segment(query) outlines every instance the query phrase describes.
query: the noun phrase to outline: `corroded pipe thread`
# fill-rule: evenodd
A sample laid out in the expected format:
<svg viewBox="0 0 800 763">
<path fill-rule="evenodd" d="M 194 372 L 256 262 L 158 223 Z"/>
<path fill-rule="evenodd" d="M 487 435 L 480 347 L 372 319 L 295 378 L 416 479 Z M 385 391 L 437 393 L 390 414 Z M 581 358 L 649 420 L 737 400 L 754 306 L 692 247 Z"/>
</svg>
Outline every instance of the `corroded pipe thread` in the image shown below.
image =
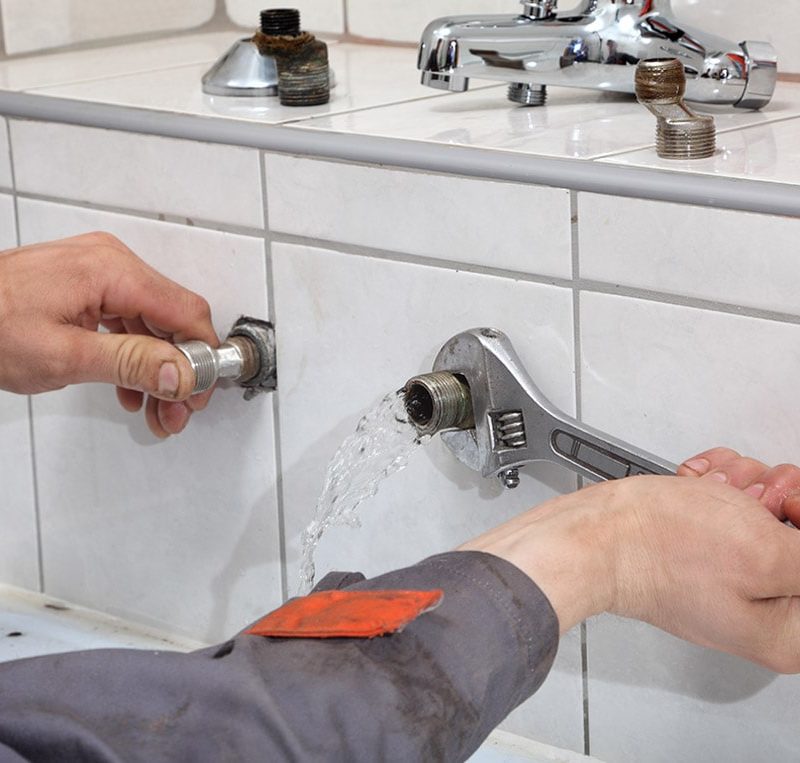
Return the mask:
<svg viewBox="0 0 800 763">
<path fill-rule="evenodd" d="M 408 381 L 403 391 L 405 400 L 406 409 L 412 422 L 420 435 L 433 435 L 447 429 L 468 429 L 474 427 L 474 417 L 470 390 L 465 381 L 457 375 L 449 372 L 439 372 L 416 377 Z"/>
<path fill-rule="evenodd" d="M 686 80 L 683 64 L 677 59 L 650 59 L 639 62 L 636 73 L 636 94 L 639 101 L 657 117 L 656 149 L 659 156 L 668 159 L 698 159 L 712 156 L 716 148 L 716 131 L 713 117 L 697 115 L 689 109 L 683 100 L 686 88 Z"/>
</svg>

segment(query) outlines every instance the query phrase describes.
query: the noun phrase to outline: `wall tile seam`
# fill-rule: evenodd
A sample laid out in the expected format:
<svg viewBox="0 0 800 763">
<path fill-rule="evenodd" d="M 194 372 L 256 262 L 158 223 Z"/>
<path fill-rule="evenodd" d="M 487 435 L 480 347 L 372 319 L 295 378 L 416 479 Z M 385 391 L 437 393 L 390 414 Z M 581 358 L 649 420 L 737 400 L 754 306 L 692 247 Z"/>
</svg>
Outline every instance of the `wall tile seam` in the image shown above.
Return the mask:
<svg viewBox="0 0 800 763">
<path fill-rule="evenodd" d="M 570 191 L 570 235 L 573 289 L 572 290 L 573 312 L 573 349 L 575 405 L 575 416 L 578 421 L 582 421 L 582 344 L 580 302 L 580 293 L 577 285 L 580 280 L 580 234 L 579 195 L 577 191 Z M 584 754 L 589 757 L 591 748 L 590 737 L 590 709 L 588 691 L 588 630 L 584 621 L 580 626 L 581 687 L 582 699 Z M 579 489 L 584 486 L 584 479 L 578 476 L 577 480 Z"/>
<path fill-rule="evenodd" d="M 289 572 L 287 548 L 287 539 L 283 468 L 281 416 L 281 406 L 280 369 L 278 368 L 278 386 L 272 394 L 273 428 L 273 455 L 275 470 L 275 491 L 278 526 L 278 542 L 281 576 L 281 601 L 286 602 L 289 597 Z M 276 343 L 280 343 L 279 323 L 277 317 L 273 261 L 272 240 L 269 223 L 268 184 L 264 150 L 259 152 L 259 166 L 261 186 L 262 216 L 264 223 L 263 237 L 267 284 L 268 318 L 276 329 Z"/>
<path fill-rule="evenodd" d="M 574 190 L 566 187 L 516 181 L 502 178 L 484 177 L 453 172 L 449 172 L 381 164 L 372 162 L 362 162 L 334 157 L 322 157 L 309 154 L 264 150 L 264 154 L 267 159 L 271 157 L 289 158 L 324 164 L 339 165 L 388 172 L 394 172 L 429 177 L 450 178 L 478 183 L 486 183 L 508 185 L 519 187 L 538 189 L 569 194 Z M 279 127 L 291 127 L 291 125 L 279 125 Z M 580 191 L 574 191 L 578 193 L 587 193 Z"/>
<path fill-rule="evenodd" d="M 27 398 L 26 410 L 28 422 L 28 434 L 30 454 L 30 474 L 33 504 L 33 515 L 36 550 L 36 576 L 39 592 L 44 594 L 45 588 L 43 539 L 42 533 L 41 511 L 36 444 L 33 398 L 30 394 Z M 18 197 L 16 191 L 15 167 L 13 157 L 13 144 L 9 121 L 3 118 L 3 128 L 6 133 L 8 148 L 8 157 L 12 187 L 12 199 L 15 230 L 15 239 L 17 247 L 21 246 L 21 231 L 19 215 Z"/>
<path fill-rule="evenodd" d="M 211 66 L 215 61 L 209 59 L 152 68 L 145 68 L 109 76 L 91 77 L 47 84 L 22 89 L 15 92 L 35 94 L 43 91 L 109 81 L 150 74 L 155 74 L 172 71 L 178 69 L 189 69 L 201 65 Z M 17 120 L 21 121 L 48 121 L 46 120 Z M 73 99 L 78 104 L 82 101 L 78 99 Z M 106 129 L 100 127 L 88 129 Z M 51 123 L 58 124 L 56 121 Z"/>
<path fill-rule="evenodd" d="M 157 222 L 214 232 L 218 232 L 255 238 L 264 238 L 264 228 L 253 228 L 192 217 L 170 214 L 154 213 L 136 209 L 83 201 L 73 199 L 26 192 L 17 192 L 17 197 L 21 200 L 43 202 L 67 207 L 120 215 L 152 222 Z"/>
<path fill-rule="evenodd" d="M 346 255 L 470 273 L 573 290 L 578 293 L 591 293 L 658 303 L 780 323 L 800 325 L 800 314 L 796 315 L 677 294 L 668 292 L 661 292 L 613 283 L 581 278 L 577 280 L 566 278 L 495 268 L 452 260 L 446 260 L 335 241 L 272 231 L 270 235 L 272 242 L 311 247 Z"/>
<path fill-rule="evenodd" d="M 745 318 L 768 321 L 781 324 L 800 325 L 800 314 L 783 313 L 776 311 L 701 298 L 691 297 L 674 293 L 664 292 L 600 281 L 580 279 L 577 283 L 579 294 L 595 294 L 667 305 L 712 313 L 731 315 Z"/>
</svg>

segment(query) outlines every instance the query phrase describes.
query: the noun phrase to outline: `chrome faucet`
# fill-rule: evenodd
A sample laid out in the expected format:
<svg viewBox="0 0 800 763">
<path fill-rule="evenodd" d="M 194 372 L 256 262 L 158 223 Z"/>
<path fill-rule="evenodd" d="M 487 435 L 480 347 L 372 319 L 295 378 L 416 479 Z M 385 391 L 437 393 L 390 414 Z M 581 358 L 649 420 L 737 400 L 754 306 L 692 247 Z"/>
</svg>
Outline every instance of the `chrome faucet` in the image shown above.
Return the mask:
<svg viewBox="0 0 800 763">
<path fill-rule="evenodd" d="M 577 9 L 557 14 L 557 0 L 520 0 L 523 8 L 521 15 L 459 16 L 437 19 L 427 26 L 420 43 L 418 67 L 422 72 L 422 84 L 461 93 L 468 89 L 470 78 L 509 82 L 508 99 L 531 107 L 545 104 L 548 85 L 633 93 L 636 66 L 641 59 L 676 58 L 683 63 L 687 81 L 686 98 L 691 101 L 758 109 L 770 103 L 777 79 L 777 53 L 769 43 L 748 41 L 738 44 L 705 32 L 681 25 L 673 18 L 670 0 L 583 0 Z"/>
</svg>

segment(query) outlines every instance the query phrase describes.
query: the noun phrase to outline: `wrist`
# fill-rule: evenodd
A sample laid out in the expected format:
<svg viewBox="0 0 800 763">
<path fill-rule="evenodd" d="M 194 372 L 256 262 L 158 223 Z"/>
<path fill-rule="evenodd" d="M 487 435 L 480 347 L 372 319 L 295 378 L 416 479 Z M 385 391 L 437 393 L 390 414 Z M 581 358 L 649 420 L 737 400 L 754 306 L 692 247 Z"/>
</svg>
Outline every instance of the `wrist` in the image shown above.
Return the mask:
<svg viewBox="0 0 800 763">
<path fill-rule="evenodd" d="M 460 550 L 477 550 L 492 554 L 512 563 L 530 577 L 546 595 L 558 616 L 561 634 L 566 632 L 587 618 L 613 608 L 616 596 L 617 580 L 616 546 L 618 542 L 618 513 L 614 509 L 622 484 L 604 483 L 547 502 L 481 537 L 462 546 Z"/>
</svg>

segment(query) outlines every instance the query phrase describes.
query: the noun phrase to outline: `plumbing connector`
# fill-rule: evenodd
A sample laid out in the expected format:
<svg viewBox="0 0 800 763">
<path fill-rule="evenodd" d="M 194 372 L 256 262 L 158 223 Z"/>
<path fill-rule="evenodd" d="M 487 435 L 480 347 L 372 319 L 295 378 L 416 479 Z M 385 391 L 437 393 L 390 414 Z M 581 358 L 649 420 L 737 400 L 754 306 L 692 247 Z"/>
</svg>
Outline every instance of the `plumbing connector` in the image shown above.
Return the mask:
<svg viewBox="0 0 800 763">
<path fill-rule="evenodd" d="M 408 381 L 403 390 L 405 406 L 410 420 L 420 436 L 431 436 L 450 429 L 470 429 L 475 427 L 471 394 L 466 381 L 455 373 L 441 372 L 417 376 Z"/>
<path fill-rule="evenodd" d="M 251 399 L 260 392 L 276 390 L 277 383 L 275 331 L 271 323 L 243 316 L 234 325 L 226 341 L 217 348 L 198 340 L 177 344 L 176 348 L 188 359 L 195 376 L 193 395 L 208 391 L 221 379 L 230 379 L 245 389 L 245 399 Z"/>
<path fill-rule="evenodd" d="M 686 89 L 686 78 L 683 64 L 677 59 L 647 59 L 638 63 L 635 78 L 636 97 L 649 110 L 657 117 L 656 148 L 659 157 L 667 159 L 698 159 L 712 157 L 716 149 L 716 130 L 713 117 L 697 115 L 689 109 L 684 100 Z"/>
</svg>

